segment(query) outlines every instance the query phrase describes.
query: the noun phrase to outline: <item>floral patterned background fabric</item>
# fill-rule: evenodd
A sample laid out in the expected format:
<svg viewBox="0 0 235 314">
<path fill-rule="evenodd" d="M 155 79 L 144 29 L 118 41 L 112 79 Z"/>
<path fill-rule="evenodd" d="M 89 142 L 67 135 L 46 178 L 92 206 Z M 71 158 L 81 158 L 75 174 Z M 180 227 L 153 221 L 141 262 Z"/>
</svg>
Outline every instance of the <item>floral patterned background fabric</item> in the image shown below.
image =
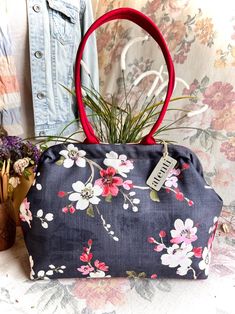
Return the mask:
<svg viewBox="0 0 235 314">
<path fill-rule="evenodd" d="M 21 233 L 19 230 L 16 245 L 11 249 L 1 253 L 0 264 L 0 308 L 2 312 L 13 313 L 70 313 L 93 314 L 184 313 L 196 313 L 200 311 L 209 313 L 230 314 L 234 313 L 233 303 L 235 280 L 235 220 L 234 216 L 235 206 L 235 82 L 234 70 L 235 64 L 235 2 L 230 0 L 218 1 L 192 0 L 142 0 L 138 1 L 106 0 L 93 0 L 94 14 L 96 18 L 109 10 L 124 6 L 132 7 L 141 11 L 153 19 L 162 31 L 167 42 L 175 64 L 176 76 L 185 80 L 189 85 L 189 89 L 178 83 L 173 96 L 190 95 L 198 97 L 178 102 L 175 108 L 196 110 L 206 103 L 209 107 L 205 113 L 181 121 L 174 127 L 192 127 L 196 129 L 177 129 L 164 134 L 165 139 L 175 140 L 180 144 L 190 147 L 199 157 L 204 168 L 206 180 L 220 194 L 224 201 L 224 209 L 219 221 L 218 229 L 213 248 L 209 279 L 204 281 L 152 280 L 134 278 L 101 280 L 77 279 L 31 282 L 28 278 L 29 269 L 28 258 Z M 123 95 L 123 85 L 120 64 L 120 55 L 123 48 L 131 39 L 145 34 L 137 26 L 127 21 L 114 21 L 100 28 L 97 33 L 101 87 L 101 94 L 106 95 Z M 140 73 L 149 70 L 158 70 L 164 62 L 160 50 L 151 38 L 145 44 L 138 43 L 128 51 L 126 62 L 127 68 L 125 74 L 127 87 L 131 84 Z M 133 96 L 133 101 L 149 88 L 154 78 L 150 76 L 138 85 Z M 178 119 L 182 113 L 171 111 L 175 113 L 168 113 L 164 121 Z"/>
</svg>

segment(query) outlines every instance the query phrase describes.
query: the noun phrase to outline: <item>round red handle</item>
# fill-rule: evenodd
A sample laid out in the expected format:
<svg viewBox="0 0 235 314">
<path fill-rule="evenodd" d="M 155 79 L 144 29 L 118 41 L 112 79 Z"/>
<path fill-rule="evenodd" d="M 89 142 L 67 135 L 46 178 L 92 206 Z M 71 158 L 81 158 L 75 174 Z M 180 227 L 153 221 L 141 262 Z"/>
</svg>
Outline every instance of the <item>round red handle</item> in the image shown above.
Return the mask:
<svg viewBox="0 0 235 314">
<path fill-rule="evenodd" d="M 88 120 L 82 98 L 81 79 L 80 70 L 82 57 L 86 42 L 90 35 L 100 26 L 110 21 L 117 19 L 126 19 L 131 21 L 143 28 L 147 32 L 150 34 L 160 47 L 163 53 L 166 63 L 169 75 L 169 79 L 166 97 L 161 111 L 159 116 L 156 122 L 150 131 L 148 135 L 143 138 L 140 144 L 155 144 L 156 142 L 153 137 L 154 134 L 159 127 L 164 117 L 173 91 L 175 80 L 175 74 L 173 62 L 168 49 L 165 41 L 160 31 L 153 21 L 148 17 L 139 11 L 131 8 L 119 8 L 106 13 L 95 21 L 90 27 L 87 31 L 82 40 L 79 46 L 76 59 L 75 74 L 75 87 L 77 98 L 78 111 L 79 111 L 81 123 L 84 131 L 86 135 L 85 143 L 96 144 L 100 142 L 98 138 L 95 136 L 94 131 Z"/>
</svg>

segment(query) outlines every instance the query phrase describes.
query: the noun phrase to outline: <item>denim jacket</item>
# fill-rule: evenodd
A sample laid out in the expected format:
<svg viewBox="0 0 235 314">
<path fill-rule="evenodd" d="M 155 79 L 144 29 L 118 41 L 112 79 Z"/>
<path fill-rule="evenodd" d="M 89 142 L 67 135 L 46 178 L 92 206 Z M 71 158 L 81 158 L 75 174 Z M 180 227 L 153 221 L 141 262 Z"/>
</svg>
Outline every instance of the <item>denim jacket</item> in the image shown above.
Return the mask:
<svg viewBox="0 0 235 314">
<path fill-rule="evenodd" d="M 77 111 L 76 100 L 62 85 L 66 86 L 70 89 L 74 89 L 74 67 L 77 50 L 82 37 L 93 20 L 91 3 L 90 0 L 27 0 L 28 12 L 30 57 L 32 92 L 34 113 L 35 135 L 54 135 L 59 134 L 64 127 L 77 117 Z M 98 69 L 97 52 L 95 36 L 93 34 L 88 42 L 84 52 L 83 59 L 89 68 L 94 86 L 98 90 Z M 82 84 L 88 87 L 91 87 L 90 77 L 84 72 L 82 72 Z M 77 123 L 73 123 L 63 134 L 70 134 L 77 131 L 78 127 Z"/>
</svg>

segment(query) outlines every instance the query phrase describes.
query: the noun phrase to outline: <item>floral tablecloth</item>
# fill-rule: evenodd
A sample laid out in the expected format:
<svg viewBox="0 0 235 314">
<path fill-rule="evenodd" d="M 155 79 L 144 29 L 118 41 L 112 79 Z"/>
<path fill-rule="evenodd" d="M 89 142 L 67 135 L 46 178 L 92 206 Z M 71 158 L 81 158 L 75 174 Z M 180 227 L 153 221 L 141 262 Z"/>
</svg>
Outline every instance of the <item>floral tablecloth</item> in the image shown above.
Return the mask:
<svg viewBox="0 0 235 314">
<path fill-rule="evenodd" d="M 231 314 L 235 313 L 234 297 L 235 293 L 235 195 L 235 77 L 234 73 L 235 59 L 235 2 L 230 0 L 216 1 L 194 0 L 147 0 L 135 1 L 93 0 L 95 18 L 109 10 L 123 6 L 129 6 L 141 10 L 155 21 L 165 36 L 175 63 L 176 76 L 182 78 L 189 84 L 189 89 L 178 83 L 173 96 L 189 95 L 198 97 L 181 103 L 178 107 L 186 109 L 198 109 L 202 105 L 208 104 L 208 110 L 202 115 L 179 121 L 174 127 L 192 127 L 196 129 L 180 129 L 169 131 L 166 137 L 191 148 L 199 157 L 204 167 L 206 180 L 223 198 L 224 206 L 213 247 L 209 279 L 204 281 L 131 279 L 59 280 L 33 282 L 28 279 L 29 263 L 21 232 L 19 227 L 15 246 L 9 250 L 0 253 L 0 313 L 27 313 L 136 314 L 154 313 L 167 314 L 188 313 Z M 145 35 L 141 30 L 129 22 L 115 21 L 97 31 L 102 95 L 114 94 L 123 96 L 123 84 L 121 78 L 120 55 L 123 48 L 133 37 Z M 158 71 L 163 61 L 162 57 L 155 43 L 150 39 L 146 44 L 139 43 L 138 49 L 131 48 L 127 55 L 126 85 L 130 87 L 133 82 L 142 72 L 153 69 Z M 150 76 L 135 88 L 133 97 L 134 101 L 150 86 L 154 78 Z M 165 122 L 179 118 L 180 113 L 168 112 Z"/>
<path fill-rule="evenodd" d="M 18 227 L 16 244 L 10 249 L 0 253 L 0 312 L 9 314 L 22 313 L 37 313 L 100 314 L 143 314 L 147 313 L 174 314 L 193 313 L 226 314 L 234 314 L 235 266 L 235 250 L 234 243 L 231 237 L 219 231 L 215 240 L 209 278 L 205 280 L 192 281 L 188 280 L 129 279 L 125 278 L 115 279 L 70 279 L 33 281 L 29 280 L 29 262 L 20 227 Z M 225 211 L 222 219 L 227 219 Z"/>
</svg>

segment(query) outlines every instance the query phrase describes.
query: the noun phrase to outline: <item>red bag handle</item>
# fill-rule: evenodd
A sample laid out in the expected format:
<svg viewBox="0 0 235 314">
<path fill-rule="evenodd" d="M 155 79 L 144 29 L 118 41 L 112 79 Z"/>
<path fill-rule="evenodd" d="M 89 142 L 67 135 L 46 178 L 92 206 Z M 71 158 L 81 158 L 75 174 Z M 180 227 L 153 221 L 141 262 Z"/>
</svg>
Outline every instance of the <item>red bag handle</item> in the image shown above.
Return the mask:
<svg viewBox="0 0 235 314">
<path fill-rule="evenodd" d="M 141 27 L 152 36 L 154 40 L 158 43 L 163 53 L 166 63 L 169 75 L 169 79 L 166 97 L 161 111 L 159 116 L 156 122 L 150 131 L 148 135 L 143 138 L 140 144 L 157 144 L 153 137 L 154 134 L 159 127 L 166 113 L 169 102 L 173 91 L 175 80 L 175 74 L 173 62 L 168 49 L 165 41 L 160 31 L 153 21 L 148 17 L 139 11 L 131 8 L 119 8 L 106 13 L 95 21 L 90 27 L 87 31 L 82 40 L 79 46 L 76 59 L 75 74 L 75 87 L 77 98 L 78 111 L 79 111 L 81 123 L 84 131 L 86 135 L 85 143 L 94 144 L 100 143 L 99 139 L 95 136 L 94 131 L 87 117 L 82 99 L 81 80 L 81 73 L 80 75 L 82 57 L 86 42 L 90 35 L 100 26 L 110 21 L 117 19 L 126 19 L 131 21 L 135 23 Z"/>
</svg>

